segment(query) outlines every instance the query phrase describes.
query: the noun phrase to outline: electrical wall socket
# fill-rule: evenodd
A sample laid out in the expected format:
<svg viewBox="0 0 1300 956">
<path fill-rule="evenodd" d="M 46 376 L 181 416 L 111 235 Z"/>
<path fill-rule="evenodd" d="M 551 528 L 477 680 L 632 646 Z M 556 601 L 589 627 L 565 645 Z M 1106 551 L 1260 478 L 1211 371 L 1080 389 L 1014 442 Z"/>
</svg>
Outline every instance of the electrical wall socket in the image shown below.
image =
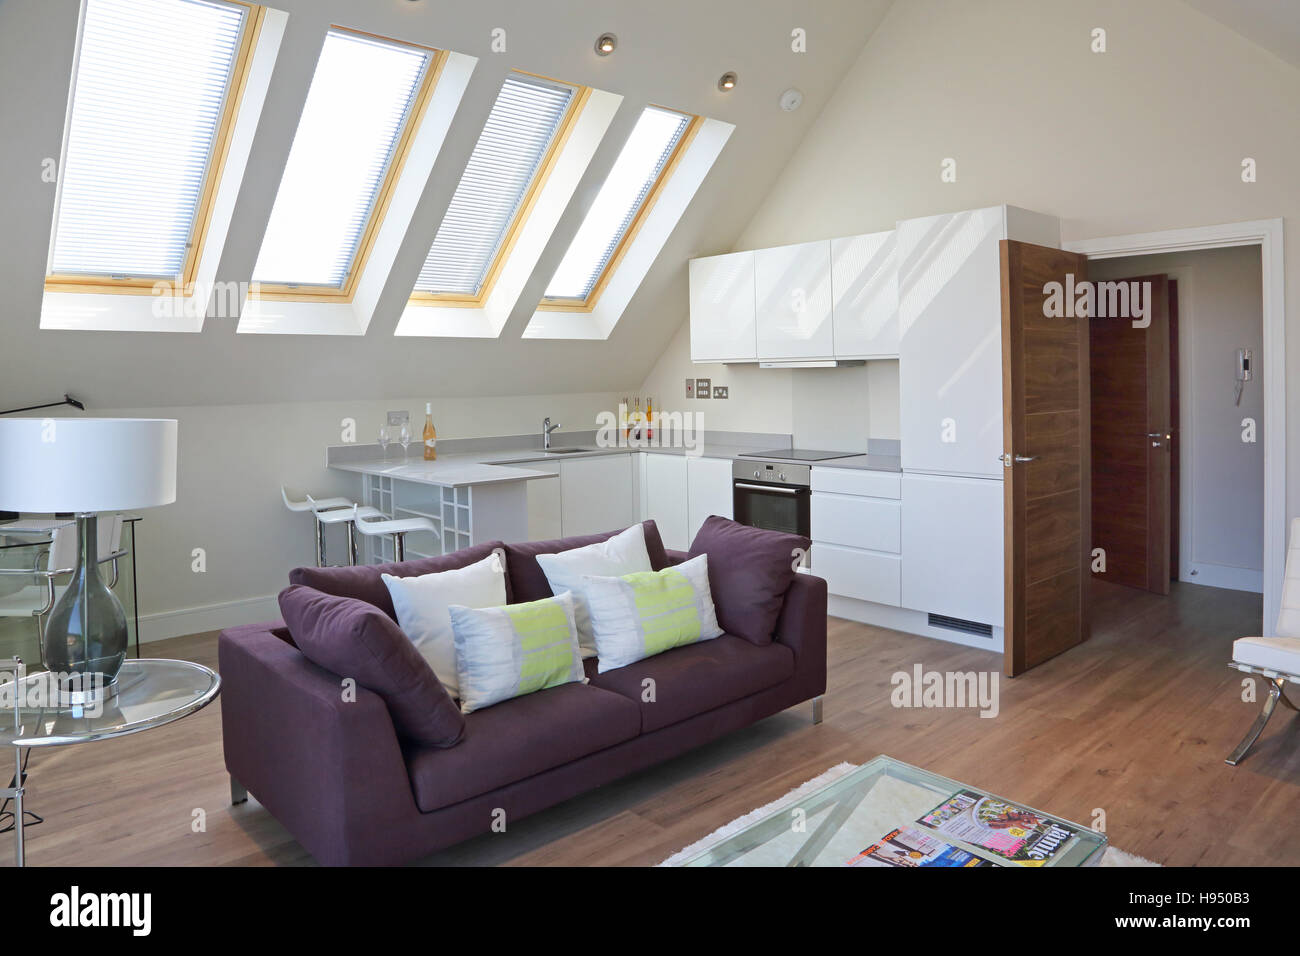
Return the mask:
<svg viewBox="0 0 1300 956">
<path fill-rule="evenodd" d="M 685 379 L 685 398 L 690 399 L 695 397 L 695 379 L 691 378 Z"/>
<path fill-rule="evenodd" d="M 711 380 L 707 378 L 696 378 L 696 398 L 703 400 L 711 398 Z"/>
<path fill-rule="evenodd" d="M 391 410 L 387 412 L 387 424 L 391 427 L 399 427 L 404 424 L 409 424 L 410 418 L 410 414 L 408 410 L 396 411 Z"/>
<path fill-rule="evenodd" d="M 715 399 L 727 399 L 729 396 L 729 388 L 726 386 L 713 386 L 713 393 L 712 397 Z"/>
</svg>

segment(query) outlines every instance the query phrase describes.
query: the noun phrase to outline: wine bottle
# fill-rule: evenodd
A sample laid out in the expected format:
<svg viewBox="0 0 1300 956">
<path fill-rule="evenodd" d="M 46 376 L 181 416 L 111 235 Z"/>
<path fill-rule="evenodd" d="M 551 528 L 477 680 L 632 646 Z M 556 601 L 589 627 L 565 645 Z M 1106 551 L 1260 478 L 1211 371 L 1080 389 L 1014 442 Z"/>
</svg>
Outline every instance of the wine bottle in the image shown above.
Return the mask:
<svg viewBox="0 0 1300 956">
<path fill-rule="evenodd" d="M 436 460 L 436 430 L 433 424 L 431 406 L 431 402 L 426 404 L 426 414 L 423 432 L 423 456 L 426 461 Z"/>
</svg>

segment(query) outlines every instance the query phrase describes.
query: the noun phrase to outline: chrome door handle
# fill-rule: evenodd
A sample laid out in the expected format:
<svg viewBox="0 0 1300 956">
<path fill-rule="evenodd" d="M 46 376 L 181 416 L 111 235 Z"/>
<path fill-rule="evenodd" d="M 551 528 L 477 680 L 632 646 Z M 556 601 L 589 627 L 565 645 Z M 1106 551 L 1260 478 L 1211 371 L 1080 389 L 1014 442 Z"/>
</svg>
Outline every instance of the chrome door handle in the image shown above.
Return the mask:
<svg viewBox="0 0 1300 956">
<path fill-rule="evenodd" d="M 1012 462 L 1022 463 L 1029 462 L 1036 460 L 1038 456 L 1033 456 L 1011 455 L 1005 453 L 998 456 L 998 460 L 1002 462 L 1005 467 L 1011 467 Z"/>
<path fill-rule="evenodd" d="M 786 495 L 798 495 L 803 489 L 799 488 L 763 485 L 757 485 L 738 481 L 734 483 L 734 488 L 741 489 L 752 490 L 762 492 L 771 492 Z"/>
<path fill-rule="evenodd" d="M 1038 456 L 1029 456 L 1015 455 L 1013 459 L 1017 462 L 1030 462 L 1036 460 Z"/>
</svg>

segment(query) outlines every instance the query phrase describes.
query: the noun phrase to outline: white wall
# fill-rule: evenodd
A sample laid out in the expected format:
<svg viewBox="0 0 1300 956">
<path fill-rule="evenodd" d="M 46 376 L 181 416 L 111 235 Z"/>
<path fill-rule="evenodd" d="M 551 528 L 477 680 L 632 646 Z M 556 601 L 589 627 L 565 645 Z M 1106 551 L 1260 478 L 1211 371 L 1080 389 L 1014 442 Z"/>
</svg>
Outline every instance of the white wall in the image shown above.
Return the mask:
<svg viewBox="0 0 1300 956">
<path fill-rule="evenodd" d="M 1263 444 L 1242 442 L 1242 419 L 1254 419 L 1258 437 L 1265 430 L 1262 371 L 1262 277 L 1258 247 L 1237 248 L 1090 261 L 1089 276 L 1099 279 L 1165 273 L 1178 281 L 1179 314 L 1180 476 L 1180 581 L 1262 591 L 1263 545 Z M 1256 376 L 1244 389 L 1240 406 L 1234 404 L 1235 351 L 1239 348 L 1253 349 Z"/>
<path fill-rule="evenodd" d="M 1256 219 L 1300 216 L 1300 125 L 1293 121 L 1300 94 L 1300 71 L 1178 0 L 1076 2 L 1072 0 L 909 0 L 894 4 L 733 248 L 753 248 L 888 229 L 897 220 L 1006 202 L 1061 217 L 1064 241 Z M 1300 381 L 1300 242 L 1286 248 L 1288 379 Z M 1288 397 L 1288 517 L 1300 509 L 1300 388 Z M 651 382 L 673 381 L 690 373 L 688 343 L 679 332 L 650 375 Z M 1091 52 L 1091 34 L 1097 26 L 1107 30 L 1107 53 Z M 1256 159 L 1258 181 L 1242 183 L 1242 157 Z M 956 159 L 957 181 L 941 182 L 941 162 Z M 731 370 L 734 380 L 752 383 L 762 370 Z"/>
</svg>

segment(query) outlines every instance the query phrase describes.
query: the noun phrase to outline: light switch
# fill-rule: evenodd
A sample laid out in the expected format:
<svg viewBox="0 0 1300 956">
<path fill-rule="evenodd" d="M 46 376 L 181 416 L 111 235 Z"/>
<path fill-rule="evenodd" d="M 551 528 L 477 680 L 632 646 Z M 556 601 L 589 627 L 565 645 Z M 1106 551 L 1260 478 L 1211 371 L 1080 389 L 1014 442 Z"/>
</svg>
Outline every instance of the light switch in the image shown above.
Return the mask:
<svg viewBox="0 0 1300 956">
<path fill-rule="evenodd" d="M 688 399 L 694 398 L 695 394 L 695 379 L 691 378 L 685 379 L 685 397 Z"/>
</svg>

